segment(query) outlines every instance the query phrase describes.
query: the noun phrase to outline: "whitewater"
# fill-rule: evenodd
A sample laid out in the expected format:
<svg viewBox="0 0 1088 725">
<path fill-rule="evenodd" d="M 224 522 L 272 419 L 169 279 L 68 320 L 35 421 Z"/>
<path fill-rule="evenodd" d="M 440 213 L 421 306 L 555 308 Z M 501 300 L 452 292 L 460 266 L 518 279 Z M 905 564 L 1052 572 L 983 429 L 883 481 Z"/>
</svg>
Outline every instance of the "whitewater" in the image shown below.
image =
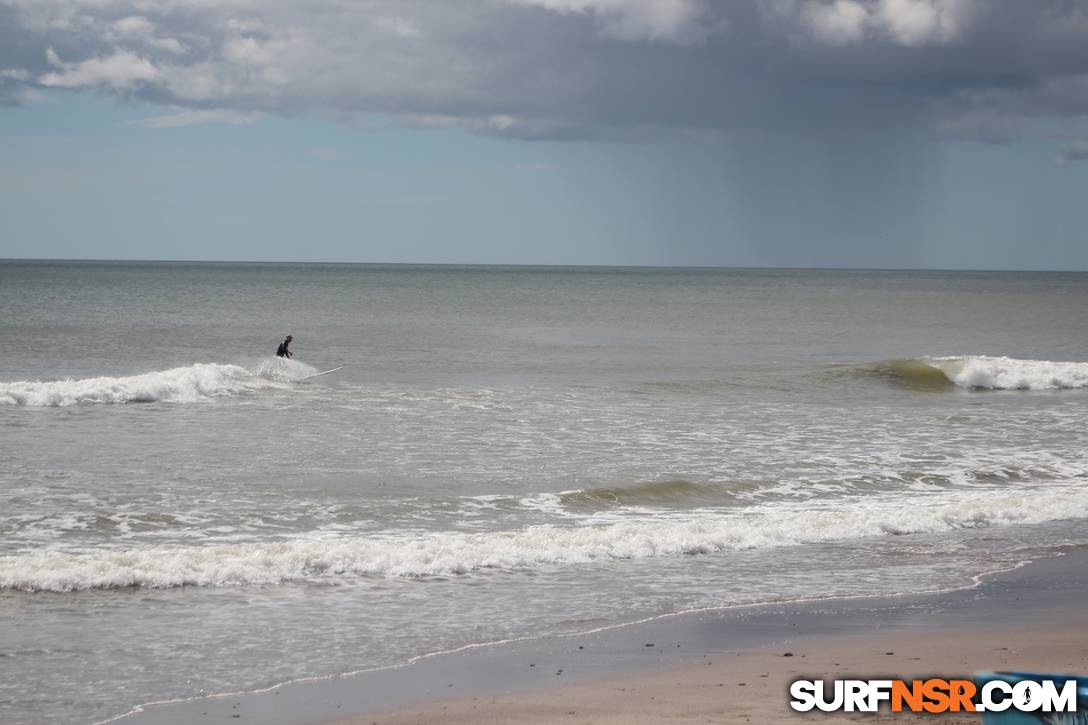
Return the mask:
<svg viewBox="0 0 1088 725">
<path fill-rule="evenodd" d="M 934 391 L 947 387 L 954 387 L 977 391 L 1036 391 L 1073 390 L 1088 387 L 1088 362 L 1059 362 L 1047 360 L 1019 359 L 1004 356 L 962 355 L 911 358 L 847 365 L 840 369 L 868 376 L 885 377 L 896 381 L 911 389 Z"/>
<path fill-rule="evenodd" d="M 123 377 L 99 377 L 50 381 L 23 381 L 0 384 L 0 403 L 33 407 L 61 407 L 92 403 L 147 403 L 154 402 L 187 403 L 204 401 L 219 397 L 241 395 L 297 381 L 317 372 L 316 368 L 289 359 L 270 359 L 262 362 L 253 370 L 231 364 L 203 363 Z"/>
<path fill-rule="evenodd" d="M 1057 362 L 1042 360 L 1020 360 L 1006 357 L 967 356 L 934 358 L 926 362 L 944 373 L 952 383 L 961 387 L 973 389 L 1008 390 L 1040 390 L 1073 389 L 1088 387 L 1088 362 Z"/>
<path fill-rule="evenodd" d="M 709 554 L 749 549 L 782 547 L 879 536 L 927 533 L 1088 517 L 1088 491 L 1081 486 L 1051 486 L 1026 493 L 978 492 L 809 503 L 803 506 L 766 505 L 733 514 L 703 511 L 686 518 L 634 518 L 624 523 L 572 527 L 534 526 L 520 530 L 475 534 L 447 532 L 413 536 L 390 534 L 361 538 L 299 538 L 285 542 L 192 548 L 152 548 L 77 554 L 46 552 L 0 557 L 0 588 L 58 592 L 135 587 L 226 586 L 263 585 L 348 576 L 421 577 L 466 574 L 483 570 L 508 571 L 584 564 L 600 560 Z"/>
</svg>

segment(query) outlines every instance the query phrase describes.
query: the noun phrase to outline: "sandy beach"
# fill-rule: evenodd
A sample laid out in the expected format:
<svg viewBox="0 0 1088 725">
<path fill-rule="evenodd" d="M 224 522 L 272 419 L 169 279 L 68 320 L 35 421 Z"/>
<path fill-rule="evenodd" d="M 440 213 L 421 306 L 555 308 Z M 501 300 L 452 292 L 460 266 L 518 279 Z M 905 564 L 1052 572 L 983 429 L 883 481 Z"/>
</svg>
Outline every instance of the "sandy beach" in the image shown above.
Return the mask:
<svg viewBox="0 0 1088 725">
<path fill-rule="evenodd" d="M 1088 614 L 1081 605 L 1088 590 L 1088 550 L 1070 550 L 1067 554 L 983 577 L 972 586 L 952 591 L 891 597 L 829 600 L 698 612 L 570 636 L 511 642 L 422 658 L 407 666 L 287 685 L 260 693 L 216 697 L 146 708 L 122 721 L 174 725 L 185 722 L 337 723 L 341 725 L 407 725 L 411 723 L 767 723 L 807 717 L 832 722 L 909 720 L 909 715 L 799 715 L 788 710 L 788 683 L 796 678 L 962 676 L 986 670 L 1020 670 L 1075 674 L 1088 671 Z M 941 723 L 979 722 L 976 716 L 942 715 Z"/>
<path fill-rule="evenodd" d="M 1032 592 L 1019 591 L 1018 572 L 977 593 L 978 621 L 964 621 L 958 607 L 943 605 L 965 593 L 935 597 L 931 616 L 907 617 L 893 606 L 884 623 L 859 622 L 859 634 L 839 633 L 797 638 L 762 647 L 730 652 L 711 648 L 692 661 L 655 672 L 602 678 L 581 684 L 487 697 L 481 696 L 433 702 L 335 721 L 341 725 L 396 725 L 498 723 L 648 724 L 653 723 L 762 723 L 814 719 L 829 723 L 931 720 L 936 716 L 889 713 L 841 715 L 794 713 L 788 707 L 788 684 L 798 678 L 967 677 L 976 672 L 1011 670 L 1063 673 L 1088 673 L 1088 611 L 1076 605 L 1075 589 L 1062 591 L 1052 604 L 1040 600 L 1039 593 L 1061 591 L 1059 581 L 1076 579 L 1087 559 L 1083 553 L 1030 567 L 1023 574 L 1038 582 L 1044 568 L 1057 569 L 1055 581 Z M 955 725 L 980 722 L 978 715 L 943 714 L 939 722 Z"/>
<path fill-rule="evenodd" d="M 423 704 L 394 711 L 337 720 L 342 725 L 413 725 L 439 722 L 454 725 L 477 723 L 571 724 L 730 723 L 761 723 L 815 719 L 829 723 L 865 722 L 878 723 L 932 718 L 936 716 L 878 714 L 830 715 L 792 713 L 787 704 L 788 683 L 802 677 L 838 678 L 883 676 L 961 676 L 984 670 L 1016 668 L 1037 671 L 1088 672 L 1088 613 L 1052 612 L 1035 623 L 1012 627 L 919 631 L 893 634 L 876 632 L 857 636 L 820 637 L 801 642 L 787 650 L 778 646 L 705 656 L 707 661 L 648 674 L 607 678 L 578 685 L 492 697 L 478 697 Z M 940 715 L 939 722 L 954 725 L 980 722 L 978 715 Z"/>
</svg>

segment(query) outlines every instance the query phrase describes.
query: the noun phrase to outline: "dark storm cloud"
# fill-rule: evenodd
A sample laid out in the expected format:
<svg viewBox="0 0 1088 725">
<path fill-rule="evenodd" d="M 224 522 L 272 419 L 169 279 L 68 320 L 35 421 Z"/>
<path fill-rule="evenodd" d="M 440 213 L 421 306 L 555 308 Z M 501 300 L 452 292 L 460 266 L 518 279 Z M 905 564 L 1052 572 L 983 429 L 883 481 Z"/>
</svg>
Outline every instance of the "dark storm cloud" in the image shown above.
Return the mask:
<svg viewBox="0 0 1088 725">
<path fill-rule="evenodd" d="M 864 127 L 1001 141 L 1025 132 L 1039 121 L 1080 123 L 1088 113 L 1088 3 L 1069 0 L 740 0 L 723 4 L 692 0 L 474 0 L 466 2 L 387 0 L 0 0 L 0 102 L 17 100 L 24 89 L 51 87 L 107 92 L 169 107 L 159 125 L 252 118 L 255 113 L 389 114 L 408 124 L 462 126 L 479 133 L 530 139 L 627 138 L 667 131 L 691 133 L 770 128 L 805 134 L 850 134 Z"/>
</svg>

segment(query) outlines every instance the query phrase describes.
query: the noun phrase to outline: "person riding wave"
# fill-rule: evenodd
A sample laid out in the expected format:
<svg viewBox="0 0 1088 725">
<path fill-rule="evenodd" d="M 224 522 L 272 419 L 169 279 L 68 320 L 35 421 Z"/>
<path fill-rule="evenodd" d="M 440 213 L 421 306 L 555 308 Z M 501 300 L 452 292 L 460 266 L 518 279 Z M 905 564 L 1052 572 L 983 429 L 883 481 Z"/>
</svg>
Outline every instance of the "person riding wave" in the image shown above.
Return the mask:
<svg viewBox="0 0 1088 725">
<path fill-rule="evenodd" d="M 294 357 L 288 348 L 293 338 L 289 334 L 282 343 L 278 346 L 276 353 L 276 357 L 289 358 Z"/>
</svg>

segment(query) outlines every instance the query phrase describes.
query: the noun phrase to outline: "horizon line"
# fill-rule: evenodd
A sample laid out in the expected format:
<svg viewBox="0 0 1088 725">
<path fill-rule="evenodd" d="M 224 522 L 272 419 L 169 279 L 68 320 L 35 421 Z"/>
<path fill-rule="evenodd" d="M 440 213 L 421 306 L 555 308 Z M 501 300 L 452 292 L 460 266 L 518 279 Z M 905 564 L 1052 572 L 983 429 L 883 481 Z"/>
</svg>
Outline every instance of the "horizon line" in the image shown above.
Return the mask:
<svg viewBox="0 0 1088 725">
<path fill-rule="evenodd" d="M 610 264 L 588 263 L 568 264 L 546 263 L 460 262 L 378 262 L 282 260 L 124 258 L 0 257 L 0 263 L 75 263 L 236 265 L 320 266 L 411 267 L 432 267 L 560 270 L 564 269 L 661 270 L 805 271 L 880 272 L 952 272 L 1077 274 L 1088 273 L 1088 267 L 1083 269 L 935 267 L 861 267 L 784 265 L 774 266 L 740 265 L 708 265 Z"/>
</svg>

